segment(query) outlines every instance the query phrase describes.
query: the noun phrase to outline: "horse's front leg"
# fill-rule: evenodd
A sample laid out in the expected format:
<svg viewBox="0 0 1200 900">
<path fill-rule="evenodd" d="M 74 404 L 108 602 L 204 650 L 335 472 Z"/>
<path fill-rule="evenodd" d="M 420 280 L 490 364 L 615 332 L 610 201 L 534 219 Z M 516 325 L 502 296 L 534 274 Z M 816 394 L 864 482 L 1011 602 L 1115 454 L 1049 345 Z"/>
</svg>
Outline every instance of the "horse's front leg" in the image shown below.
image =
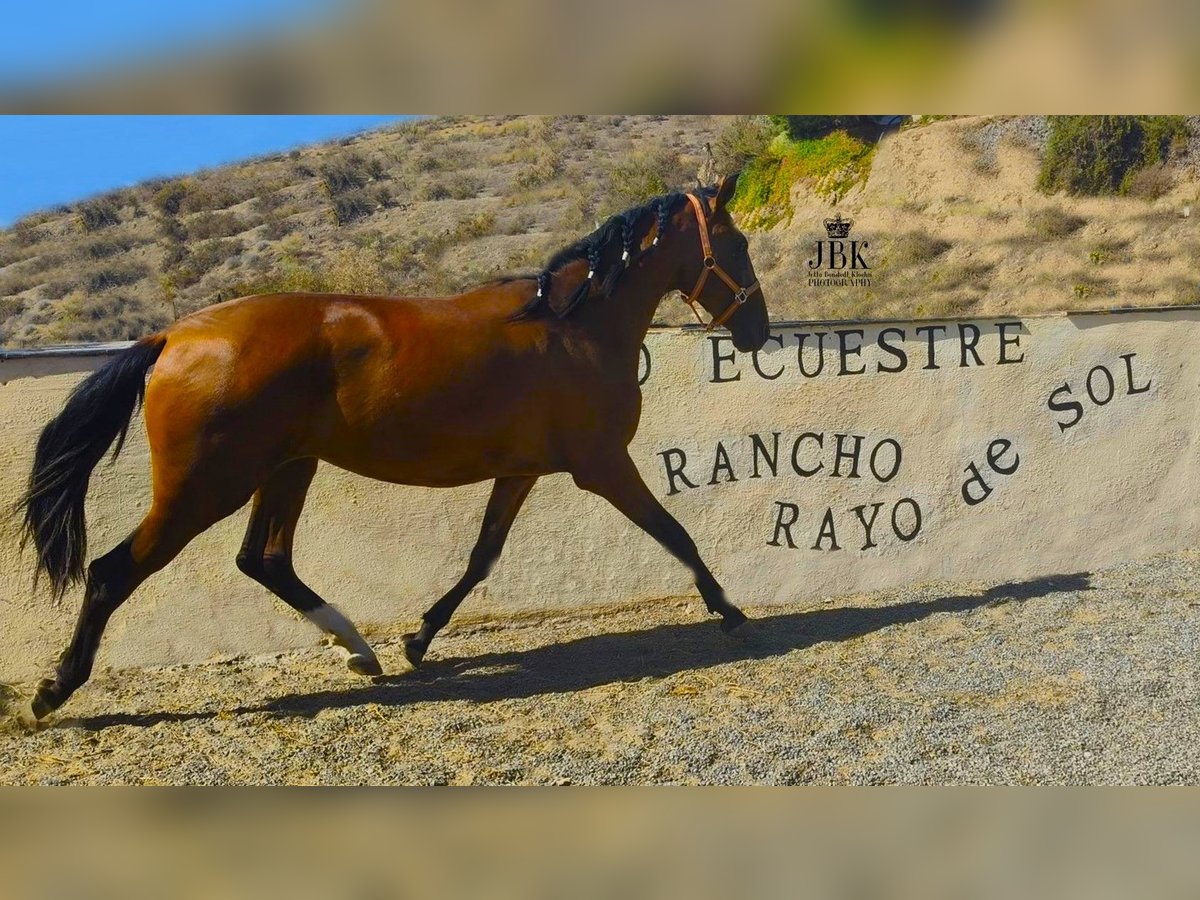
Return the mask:
<svg viewBox="0 0 1200 900">
<path fill-rule="evenodd" d="M 403 638 L 405 657 L 415 667 L 420 665 L 431 641 L 440 629 L 445 626 L 463 600 L 473 587 L 486 577 L 502 550 L 510 529 L 537 476 L 502 477 L 495 481 L 485 512 L 479 536 L 470 556 L 466 571 L 457 583 L 424 614 L 421 628 L 415 634 L 406 634 Z"/>
<path fill-rule="evenodd" d="M 668 551 L 690 569 L 708 610 L 722 616 L 721 628 L 729 633 L 747 621 L 746 616 L 726 598 L 724 591 L 700 556 L 693 540 L 681 524 L 663 507 L 643 481 L 639 472 L 625 450 L 621 448 L 610 456 L 599 456 L 574 470 L 572 474 L 577 485 L 606 499 L 635 524 L 659 541 Z"/>
</svg>

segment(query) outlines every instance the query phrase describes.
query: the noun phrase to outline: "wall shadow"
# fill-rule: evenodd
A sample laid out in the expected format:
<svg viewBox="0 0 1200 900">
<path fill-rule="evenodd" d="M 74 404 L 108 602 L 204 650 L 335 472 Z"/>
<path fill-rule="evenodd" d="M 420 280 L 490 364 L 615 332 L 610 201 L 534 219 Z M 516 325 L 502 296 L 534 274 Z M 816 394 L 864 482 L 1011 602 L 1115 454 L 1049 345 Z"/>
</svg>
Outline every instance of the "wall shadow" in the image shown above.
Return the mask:
<svg viewBox="0 0 1200 900">
<path fill-rule="evenodd" d="M 823 642 L 850 640 L 891 626 L 911 624 L 933 615 L 959 613 L 1067 592 L 1090 590 L 1090 573 L 1074 573 L 999 585 L 974 595 L 944 597 L 880 607 L 841 607 L 765 616 L 755 620 L 752 634 L 743 640 L 722 635 L 714 620 L 657 626 L 642 630 L 594 635 L 529 650 L 494 652 L 461 659 L 430 660 L 418 671 L 383 677 L 361 687 L 285 695 L 262 703 L 229 710 L 235 714 L 263 713 L 280 717 L 312 717 L 322 711 L 371 704 L 400 706 L 412 703 L 463 700 L 480 703 L 578 691 L 606 684 L 656 678 L 731 662 L 779 656 Z M 75 719 L 73 723 L 93 731 L 117 725 L 149 726 L 162 722 L 178 722 L 216 717 L 216 711 L 189 713 L 112 714 Z"/>
</svg>

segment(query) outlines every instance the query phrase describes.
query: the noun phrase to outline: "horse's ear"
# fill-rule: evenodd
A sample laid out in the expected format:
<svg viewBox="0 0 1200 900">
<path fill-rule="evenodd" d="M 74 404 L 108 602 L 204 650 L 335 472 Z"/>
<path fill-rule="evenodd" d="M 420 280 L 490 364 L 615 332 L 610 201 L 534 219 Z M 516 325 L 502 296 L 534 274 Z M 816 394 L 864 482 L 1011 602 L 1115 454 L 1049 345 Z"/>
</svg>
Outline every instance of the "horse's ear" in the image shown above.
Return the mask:
<svg viewBox="0 0 1200 900">
<path fill-rule="evenodd" d="M 719 210 L 723 209 L 734 194 L 736 189 L 738 178 L 740 173 L 736 172 L 720 178 L 717 187 L 717 191 L 713 201 L 713 206 L 714 210 Z"/>
</svg>

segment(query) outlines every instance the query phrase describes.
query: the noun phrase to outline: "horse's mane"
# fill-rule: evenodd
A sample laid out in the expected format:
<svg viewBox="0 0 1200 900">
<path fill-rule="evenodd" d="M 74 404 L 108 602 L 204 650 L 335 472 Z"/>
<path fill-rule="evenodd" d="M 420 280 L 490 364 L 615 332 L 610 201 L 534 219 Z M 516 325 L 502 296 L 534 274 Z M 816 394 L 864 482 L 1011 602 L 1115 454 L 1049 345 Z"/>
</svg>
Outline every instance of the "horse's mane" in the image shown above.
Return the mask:
<svg viewBox="0 0 1200 900">
<path fill-rule="evenodd" d="M 505 277 L 499 281 L 534 280 L 538 289 L 534 297 L 510 318 L 514 321 L 528 320 L 552 313 L 560 318 L 570 315 L 587 297 L 605 298 L 610 296 L 627 267 L 639 253 L 639 246 L 650 229 L 643 229 L 639 235 L 638 222 L 651 215 L 660 235 L 665 228 L 667 220 L 687 202 L 685 193 L 671 192 L 611 216 L 593 232 L 554 253 L 539 273 Z M 560 309 L 553 309 L 549 303 L 552 281 L 568 264 L 582 259 L 589 263 L 590 275 L 575 288 Z M 701 197 L 712 198 L 716 192 L 715 186 L 695 190 Z M 611 251 L 619 247 L 624 252 L 615 258 Z"/>
</svg>

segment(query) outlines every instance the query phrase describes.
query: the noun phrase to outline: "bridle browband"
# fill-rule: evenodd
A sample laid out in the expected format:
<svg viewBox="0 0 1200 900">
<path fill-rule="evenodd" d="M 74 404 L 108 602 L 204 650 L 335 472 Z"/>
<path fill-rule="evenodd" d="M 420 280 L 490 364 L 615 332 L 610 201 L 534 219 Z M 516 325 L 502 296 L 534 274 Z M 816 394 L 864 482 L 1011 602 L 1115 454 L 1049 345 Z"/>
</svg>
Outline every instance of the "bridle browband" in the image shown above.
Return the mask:
<svg viewBox="0 0 1200 900">
<path fill-rule="evenodd" d="M 717 262 L 713 255 L 707 219 L 704 210 L 704 200 L 689 192 L 687 197 L 695 211 L 703 254 L 702 269 L 695 286 L 691 292 L 684 296 L 684 301 L 690 306 L 700 325 L 704 326 L 706 331 L 711 331 L 725 324 L 759 287 L 758 280 L 743 289 Z M 697 308 L 697 299 L 705 284 L 710 272 L 714 272 L 733 292 L 733 300 L 725 310 L 706 325 Z"/>
</svg>

